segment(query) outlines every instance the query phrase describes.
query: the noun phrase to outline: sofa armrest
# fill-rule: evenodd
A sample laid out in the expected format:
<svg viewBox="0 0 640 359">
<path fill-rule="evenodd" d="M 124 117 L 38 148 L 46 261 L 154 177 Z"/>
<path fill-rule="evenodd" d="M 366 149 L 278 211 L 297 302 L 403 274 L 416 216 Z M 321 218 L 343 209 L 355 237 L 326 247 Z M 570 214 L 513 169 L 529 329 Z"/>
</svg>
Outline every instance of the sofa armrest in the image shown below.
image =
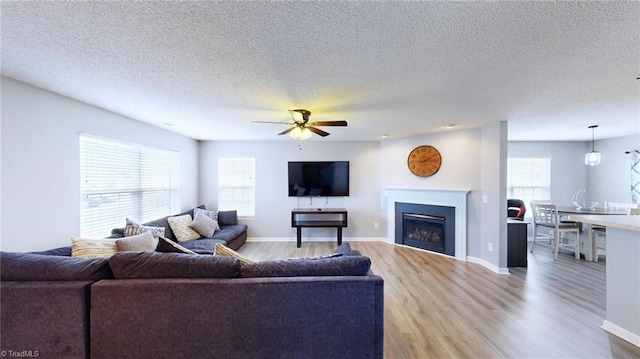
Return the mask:
<svg viewBox="0 0 640 359">
<path fill-rule="evenodd" d="M 63 282 L 51 281 L 1 281 L 0 286 L 0 294 L 2 298 L 0 336 L 3 352 L 10 350 L 21 351 L 26 350 L 37 351 L 40 358 L 87 358 L 89 354 L 89 289 L 93 281 L 67 281 Z"/>
</svg>

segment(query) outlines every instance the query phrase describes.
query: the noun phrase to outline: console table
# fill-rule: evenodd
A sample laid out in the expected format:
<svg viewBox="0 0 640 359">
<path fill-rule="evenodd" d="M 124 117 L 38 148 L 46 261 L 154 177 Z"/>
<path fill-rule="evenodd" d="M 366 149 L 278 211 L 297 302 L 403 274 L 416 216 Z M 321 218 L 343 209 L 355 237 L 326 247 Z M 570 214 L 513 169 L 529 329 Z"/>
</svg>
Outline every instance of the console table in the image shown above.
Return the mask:
<svg viewBox="0 0 640 359">
<path fill-rule="evenodd" d="M 301 247 L 302 231 L 302 227 L 313 228 L 337 228 L 337 241 L 338 245 L 342 244 L 342 228 L 347 226 L 348 219 L 347 216 L 347 210 L 342 208 L 298 208 L 291 211 L 291 227 L 297 229 L 297 248 Z"/>
</svg>

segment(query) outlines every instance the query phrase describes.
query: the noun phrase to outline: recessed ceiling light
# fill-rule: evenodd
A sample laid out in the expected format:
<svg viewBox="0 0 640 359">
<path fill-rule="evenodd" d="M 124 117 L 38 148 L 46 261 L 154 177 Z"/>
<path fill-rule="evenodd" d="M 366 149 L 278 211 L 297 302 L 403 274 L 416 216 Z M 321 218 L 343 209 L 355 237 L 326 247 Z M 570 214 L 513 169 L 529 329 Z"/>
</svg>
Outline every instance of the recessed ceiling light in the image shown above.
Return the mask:
<svg viewBox="0 0 640 359">
<path fill-rule="evenodd" d="M 452 129 L 458 126 L 456 125 L 458 124 L 449 124 L 444 126 L 442 126 L 446 129 Z"/>
<path fill-rule="evenodd" d="M 387 134 L 383 134 L 379 136 L 381 137 L 379 138 L 384 138 L 382 139 L 387 138 L 390 136 Z"/>
</svg>

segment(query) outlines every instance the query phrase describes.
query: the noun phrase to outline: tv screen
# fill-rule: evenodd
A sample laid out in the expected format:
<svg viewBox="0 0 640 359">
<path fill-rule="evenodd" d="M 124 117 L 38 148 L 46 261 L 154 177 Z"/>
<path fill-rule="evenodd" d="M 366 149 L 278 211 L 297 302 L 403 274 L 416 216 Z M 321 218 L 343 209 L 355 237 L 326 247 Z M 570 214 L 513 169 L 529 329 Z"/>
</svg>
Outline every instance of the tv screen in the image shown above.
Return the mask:
<svg viewBox="0 0 640 359">
<path fill-rule="evenodd" d="M 325 161 L 323 162 L 288 162 L 288 182 L 289 188 L 288 192 L 290 197 L 305 196 L 349 196 L 349 161 Z"/>
</svg>

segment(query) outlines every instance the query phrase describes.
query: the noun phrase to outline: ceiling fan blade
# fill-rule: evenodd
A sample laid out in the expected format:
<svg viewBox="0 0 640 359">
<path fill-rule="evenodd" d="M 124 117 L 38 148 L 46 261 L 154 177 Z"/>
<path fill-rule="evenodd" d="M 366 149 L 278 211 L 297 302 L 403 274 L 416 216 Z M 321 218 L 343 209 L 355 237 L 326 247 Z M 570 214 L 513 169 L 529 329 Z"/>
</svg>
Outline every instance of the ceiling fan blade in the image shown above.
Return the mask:
<svg viewBox="0 0 640 359">
<path fill-rule="evenodd" d="M 310 123 L 309 124 L 309 125 L 316 126 L 347 126 L 347 122 L 345 121 L 315 121 Z"/>
<path fill-rule="evenodd" d="M 322 130 L 318 129 L 314 127 L 307 126 L 306 128 L 318 135 L 323 136 L 321 137 L 325 137 L 331 134 Z"/>
<path fill-rule="evenodd" d="M 286 130 L 281 132 L 282 133 L 278 133 L 278 135 L 284 135 L 290 132 L 296 128 L 298 126 L 293 126 L 295 127 L 292 127 Z"/>
</svg>

